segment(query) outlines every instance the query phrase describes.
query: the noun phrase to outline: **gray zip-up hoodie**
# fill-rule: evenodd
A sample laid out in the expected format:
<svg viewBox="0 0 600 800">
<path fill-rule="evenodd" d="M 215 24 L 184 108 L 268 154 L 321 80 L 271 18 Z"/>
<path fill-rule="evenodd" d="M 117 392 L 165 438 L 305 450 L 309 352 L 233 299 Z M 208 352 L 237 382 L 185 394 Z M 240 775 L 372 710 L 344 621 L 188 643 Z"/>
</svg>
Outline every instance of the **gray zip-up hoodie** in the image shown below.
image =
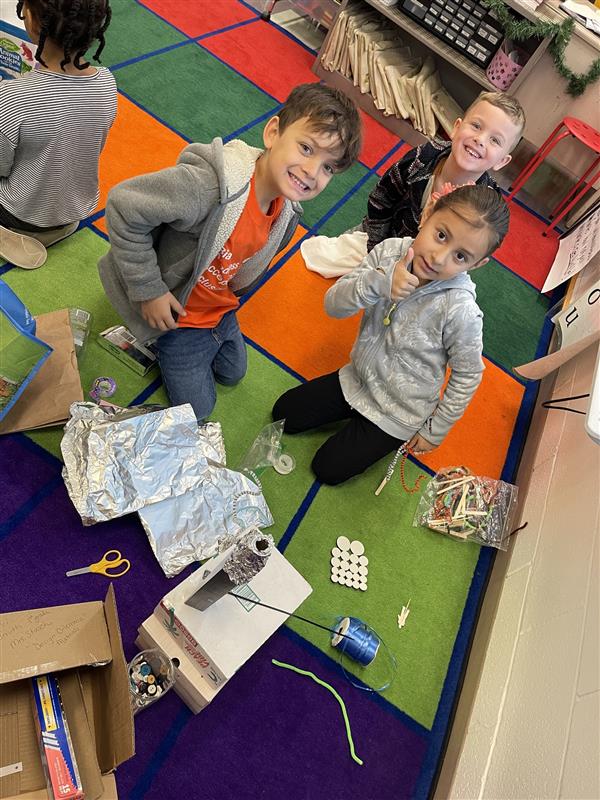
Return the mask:
<svg viewBox="0 0 600 800">
<path fill-rule="evenodd" d="M 127 180 L 115 187 L 108 195 L 106 214 L 111 248 L 99 263 L 100 278 L 109 299 L 129 329 L 143 342 L 157 338 L 162 333 L 147 325 L 140 313 L 140 302 L 161 296 L 170 290 L 184 306 L 201 273 L 210 266 L 233 231 L 244 208 L 256 162 L 262 151 L 236 139 L 225 145 L 216 137 L 211 144 L 193 144 L 182 150 L 176 166 Z M 302 213 L 301 205 L 286 200 L 264 247 L 245 261 L 230 283 L 236 296 L 248 291 L 264 273 L 272 259 L 290 240 Z"/>
<path fill-rule="evenodd" d="M 388 326 L 383 324 L 393 302 L 390 298 L 392 278 L 396 262 L 403 257 L 414 240 L 407 237 L 388 239 L 376 246 L 358 268 L 338 279 L 325 295 L 325 309 L 331 317 L 343 318 L 365 309 L 358 336 L 351 352 L 351 362 L 340 370 L 339 377 L 345 399 L 357 411 L 387 433 L 401 440 L 408 440 L 416 433 L 437 446 L 463 413 L 482 379 L 482 313 L 477 304 L 474 284 L 465 271 L 445 281 L 433 281 L 418 288 L 405 299 L 399 301 Z M 451 374 L 441 400 L 440 392 L 444 383 L 447 365 L 451 368 Z"/>
</svg>

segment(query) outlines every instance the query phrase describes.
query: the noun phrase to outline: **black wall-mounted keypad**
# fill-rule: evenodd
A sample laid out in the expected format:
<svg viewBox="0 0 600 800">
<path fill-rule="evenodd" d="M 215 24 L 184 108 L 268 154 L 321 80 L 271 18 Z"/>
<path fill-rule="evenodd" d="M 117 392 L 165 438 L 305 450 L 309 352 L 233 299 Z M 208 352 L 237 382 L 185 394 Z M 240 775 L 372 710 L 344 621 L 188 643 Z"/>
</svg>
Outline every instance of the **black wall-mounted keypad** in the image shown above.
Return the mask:
<svg viewBox="0 0 600 800">
<path fill-rule="evenodd" d="M 398 8 L 450 46 L 484 69 L 489 63 L 498 49 L 504 37 L 500 24 L 486 7 L 474 0 L 460 0 L 456 3 L 452 0 L 401 0 Z"/>
</svg>

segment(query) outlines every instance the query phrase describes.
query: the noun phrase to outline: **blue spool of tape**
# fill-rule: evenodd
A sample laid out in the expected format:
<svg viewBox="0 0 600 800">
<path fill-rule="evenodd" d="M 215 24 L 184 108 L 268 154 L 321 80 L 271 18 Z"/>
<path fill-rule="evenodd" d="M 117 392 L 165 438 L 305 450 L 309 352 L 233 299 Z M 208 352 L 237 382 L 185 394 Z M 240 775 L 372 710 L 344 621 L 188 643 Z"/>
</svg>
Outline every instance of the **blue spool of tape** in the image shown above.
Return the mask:
<svg viewBox="0 0 600 800">
<path fill-rule="evenodd" d="M 350 617 L 343 617 L 336 628 L 337 633 L 332 636 L 331 642 L 332 646 L 363 666 L 367 666 L 373 662 L 379 649 L 380 641 L 372 629 L 358 618 Z"/>
</svg>

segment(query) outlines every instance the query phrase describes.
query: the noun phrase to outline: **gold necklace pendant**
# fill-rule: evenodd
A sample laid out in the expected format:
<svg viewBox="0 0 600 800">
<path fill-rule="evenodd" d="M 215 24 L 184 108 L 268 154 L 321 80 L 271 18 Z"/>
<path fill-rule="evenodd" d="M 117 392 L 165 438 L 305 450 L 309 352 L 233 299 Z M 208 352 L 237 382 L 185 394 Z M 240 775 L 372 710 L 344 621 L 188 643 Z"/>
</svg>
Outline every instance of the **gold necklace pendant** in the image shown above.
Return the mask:
<svg viewBox="0 0 600 800">
<path fill-rule="evenodd" d="M 397 306 L 397 303 L 393 303 L 391 307 L 389 309 L 386 315 L 383 319 L 383 325 L 387 327 L 391 324 L 391 318 Z"/>
</svg>

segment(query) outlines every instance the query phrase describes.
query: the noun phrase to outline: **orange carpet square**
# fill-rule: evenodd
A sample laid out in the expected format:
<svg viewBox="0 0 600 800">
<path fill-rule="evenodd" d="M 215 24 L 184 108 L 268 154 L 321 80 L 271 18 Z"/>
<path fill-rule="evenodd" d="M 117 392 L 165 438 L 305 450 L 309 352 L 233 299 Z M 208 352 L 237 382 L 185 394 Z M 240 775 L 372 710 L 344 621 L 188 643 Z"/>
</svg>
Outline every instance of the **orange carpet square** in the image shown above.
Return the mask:
<svg viewBox="0 0 600 800">
<path fill-rule="evenodd" d="M 319 78 L 310 70 L 316 56 L 287 36 L 274 26 L 260 20 L 255 24 L 240 27 L 199 42 L 203 47 L 251 81 L 254 85 L 283 102 L 293 87 L 299 84 L 309 82 L 317 82 Z"/>
<path fill-rule="evenodd" d="M 284 265 L 240 310 L 238 317 L 244 334 L 303 377 L 309 379 L 333 371 L 347 362 L 352 344 L 357 334 L 360 319 L 359 315 L 343 320 L 336 320 L 327 316 L 323 307 L 323 295 L 334 282 L 306 269 L 299 250 Z"/>
<path fill-rule="evenodd" d="M 181 0 L 142 0 L 142 5 L 154 12 L 163 19 L 192 38 L 250 19 L 258 17 L 257 13 L 246 7 L 237 0 L 218 0 L 218 2 L 181 2 Z"/>
<path fill-rule="evenodd" d="M 185 140 L 167 128 L 126 98 L 119 94 L 117 115 L 109 135 L 100 159 L 99 171 L 100 175 L 100 195 L 97 210 L 105 207 L 107 193 L 113 186 L 130 177 L 172 166 L 183 148 L 188 144 Z"/>
<path fill-rule="evenodd" d="M 359 160 L 367 167 L 372 168 L 400 141 L 398 137 L 370 116 L 362 111 L 360 111 L 363 127 L 363 145 Z"/>
<path fill-rule="evenodd" d="M 524 392 L 524 386 L 494 364 L 484 359 L 486 367 L 482 381 L 462 418 L 453 427 L 441 446 L 435 450 L 427 457 L 422 457 L 423 462 L 432 469 L 436 470 L 453 465 L 463 465 L 469 468 L 473 473 L 496 478 L 500 477 L 506 458 Z"/>
</svg>

